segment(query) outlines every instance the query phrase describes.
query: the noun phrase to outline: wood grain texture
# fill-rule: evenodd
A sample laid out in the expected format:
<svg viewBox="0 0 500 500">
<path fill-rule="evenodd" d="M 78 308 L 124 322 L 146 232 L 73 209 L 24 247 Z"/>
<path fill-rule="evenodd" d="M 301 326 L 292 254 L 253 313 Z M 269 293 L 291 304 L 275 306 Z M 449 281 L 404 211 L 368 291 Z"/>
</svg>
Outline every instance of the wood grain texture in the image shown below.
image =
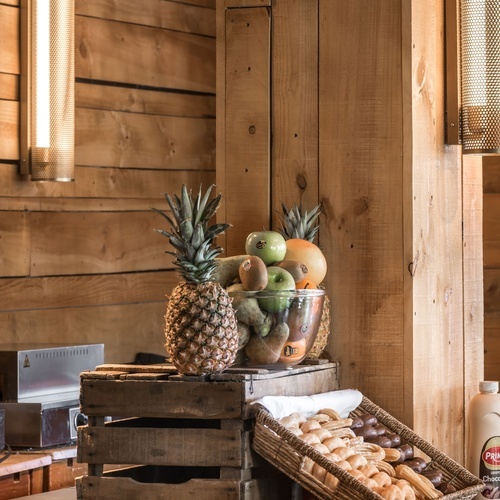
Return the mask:
<svg viewBox="0 0 500 500">
<path fill-rule="evenodd" d="M 273 97 L 271 106 L 273 143 L 271 157 L 272 170 L 271 177 L 271 192 L 277 194 L 272 197 L 273 228 L 278 228 L 282 201 L 290 208 L 294 203 L 300 203 L 307 211 L 319 203 L 318 184 L 318 26 L 318 2 L 290 2 L 277 0 L 273 5 L 272 40 L 272 81 Z"/>
<path fill-rule="evenodd" d="M 253 7 L 272 6 L 272 0 L 224 0 L 224 8 L 244 8 Z"/>
<path fill-rule="evenodd" d="M 205 7 L 190 5 L 186 2 L 182 2 L 159 0 L 143 0 L 139 2 L 132 0 L 121 0 L 119 9 L 109 1 L 103 0 L 84 0 L 76 2 L 75 7 L 76 15 L 90 16 L 106 19 L 167 29 L 208 36 L 215 36 L 215 17 L 213 11 Z"/>
<path fill-rule="evenodd" d="M 486 268 L 484 271 L 484 378 L 490 380 L 498 380 L 500 377 L 500 364 L 498 361 L 500 354 L 500 343 L 498 339 L 500 338 L 500 268 Z"/>
<path fill-rule="evenodd" d="M 180 192 L 182 183 L 196 188 L 200 185 L 207 186 L 215 182 L 215 171 L 210 169 L 198 171 L 180 170 L 162 170 L 86 167 L 75 166 L 75 183 L 40 183 L 20 182 L 17 164 L 0 164 L 0 210 L 49 210 L 73 211 L 146 210 L 153 206 L 159 208 L 167 208 L 163 193 L 170 191 Z M 94 198 L 90 203 L 89 198 Z"/>
<path fill-rule="evenodd" d="M 270 89 L 270 21 L 268 9 L 263 8 L 229 9 L 225 10 L 225 71 L 224 80 L 226 91 L 224 97 L 224 109 L 219 111 L 224 113 L 225 127 L 222 138 L 225 147 L 224 164 L 217 167 L 224 169 L 224 186 L 220 185 L 225 198 L 224 211 L 221 215 L 225 222 L 232 224 L 234 228 L 226 234 L 226 248 L 229 255 L 236 255 L 244 253 L 246 235 L 252 231 L 270 227 L 270 111 L 269 107 Z"/>
<path fill-rule="evenodd" d="M 483 193 L 488 194 L 500 193 L 500 157 L 496 156 L 486 156 L 482 157 L 483 167 Z"/>
<path fill-rule="evenodd" d="M 0 58 L 0 73 L 8 73 L 18 75 L 20 70 L 19 59 L 19 7 L 4 5 L 0 4 L 0 54 L 3 54 Z"/>
<path fill-rule="evenodd" d="M 84 307 L 123 304 L 154 302 L 162 302 L 178 282 L 179 278 L 175 270 L 166 271 L 87 275 L 54 276 L 35 278 L 0 278 L 0 287 L 2 291 L 2 298 L 0 302 L 0 312 L 12 312 L 33 309 L 52 309 L 72 307 Z"/>
<path fill-rule="evenodd" d="M 119 111 L 152 115 L 158 115 L 199 118 L 215 118 L 215 95 L 198 95 L 137 89 L 120 87 L 115 85 L 102 85 L 82 83 L 77 82 L 75 89 L 76 108 L 82 108 Z"/>
<path fill-rule="evenodd" d="M 79 212 L 75 213 L 35 212 L 31 213 L 31 237 L 30 276 L 39 276 L 112 273 L 170 268 L 172 258 L 163 252 L 170 247 L 168 239 L 153 230 L 164 227 L 164 221 L 159 215 L 150 212 Z"/>
<path fill-rule="evenodd" d="M 0 73 L 0 99 L 11 100 L 19 100 L 19 78 L 17 75 L 13 75 L 4 73 Z"/>
<path fill-rule="evenodd" d="M 29 254 L 30 242 L 30 214 L 23 212 L 0 212 L 0 276 L 25 276 L 29 275 L 30 258 Z"/>
<path fill-rule="evenodd" d="M 498 340 L 500 337 L 500 313 L 498 310 L 493 312 L 491 311 L 485 313 L 484 329 L 484 341 L 485 345 L 484 360 L 484 376 L 492 380 L 496 380 L 500 379 L 500 365 L 498 362 L 500 355 L 500 344 Z"/>
<path fill-rule="evenodd" d="M 500 311 L 500 269 L 496 268 L 492 269 L 484 269 L 484 288 L 485 292 L 484 297 L 484 304 L 485 314 L 492 313 Z"/>
<path fill-rule="evenodd" d="M 50 342 L 56 344 L 68 344 L 105 343 L 105 362 L 119 362 L 128 363 L 133 362 L 138 352 L 145 352 L 165 355 L 164 343 L 163 320 L 165 309 L 165 301 L 156 302 L 83 307 L 74 307 L 38 310 L 34 309 L 0 313 L 0 327 L 3 343 L 29 342 L 36 343 Z"/>
<path fill-rule="evenodd" d="M 444 24 L 443 5 L 426 0 L 412 3 L 412 104 L 413 194 L 413 241 L 406 244 L 413 246 L 413 259 L 418 259 L 418 266 L 413 273 L 413 299 L 414 397 L 415 405 L 414 427 L 418 433 L 459 462 L 465 461 L 463 435 L 450 429 L 463 428 L 465 420 L 464 403 L 465 371 L 456 369 L 465 365 L 463 270 L 463 254 L 462 230 L 463 211 L 462 188 L 462 162 L 459 147 L 445 148 L 444 106 L 443 41 L 433 35 L 442 31 Z M 477 373 L 471 373 L 468 380 L 473 380 Z M 475 365 L 471 356 L 467 363 Z"/>
<path fill-rule="evenodd" d="M 80 165 L 101 166 L 117 166 L 137 168 L 160 168 L 193 170 L 215 166 L 215 120 L 208 118 L 187 118 L 76 108 L 75 161 Z"/>
<path fill-rule="evenodd" d="M 215 89 L 215 40 L 208 37 L 93 18 L 78 16 L 75 22 L 76 51 L 75 58 L 75 73 L 77 78 L 132 84 L 161 88 L 213 93 Z"/>
<path fill-rule="evenodd" d="M 483 291 L 483 275 L 485 281 L 486 275 L 483 271 L 483 178 L 482 174 L 483 164 L 481 157 L 463 156 L 463 224 L 464 236 L 463 240 L 464 304 L 464 311 L 463 315 L 464 329 L 464 417 L 469 414 L 469 402 L 478 391 L 478 381 L 484 379 L 487 375 L 487 361 L 486 357 L 487 347 L 485 333 L 485 313 L 486 297 Z M 464 457 L 468 457 L 468 426 L 466 426 Z M 484 285 L 486 290 L 486 281 Z"/>
<path fill-rule="evenodd" d="M 484 268 L 500 268 L 500 192 L 496 193 L 485 193 L 484 198 Z"/>
<path fill-rule="evenodd" d="M 353 2 L 322 1 L 319 5 L 319 188 L 326 219 L 321 228 L 320 241 L 329 265 L 326 281 L 332 304 L 332 336 L 327 351 L 342 363 L 341 387 L 357 387 L 398 419 L 404 419 L 403 396 L 403 370 L 406 362 L 403 335 L 403 259 L 402 244 L 403 210 L 402 187 L 403 168 L 401 154 L 403 142 L 402 132 L 401 41 L 396 34 L 401 33 L 401 6 L 399 1 Z"/>
<path fill-rule="evenodd" d="M 160 381 L 156 383 L 128 380 L 121 383 L 114 380 L 91 380 L 83 379 L 81 384 L 82 392 L 81 404 L 89 416 L 101 416 L 117 410 L 124 417 L 140 417 L 186 419 L 224 419 L 241 418 L 242 402 L 243 391 L 240 383 L 216 383 L 208 384 L 204 381 L 194 380 L 190 383 L 175 381 Z M 140 409 L 136 406 L 140 400 Z"/>
<path fill-rule="evenodd" d="M 183 184 L 195 187 L 212 184 L 215 179 L 215 0 L 192 0 L 184 2 L 146 0 L 147 6 L 126 0 L 122 2 L 102 2 L 98 0 L 77 0 L 76 162 L 76 179 L 74 183 L 34 183 L 20 177 L 16 163 L 19 157 L 19 93 L 18 0 L 2 0 L 0 6 L 0 281 L 4 291 L 0 304 L 0 326 L 3 342 L 105 342 L 106 360 L 131 362 L 139 350 L 163 353 L 165 296 L 179 280 L 172 268 L 172 258 L 163 252 L 168 248 L 168 241 L 152 229 L 164 223 L 149 207 L 167 208 L 163 192 L 178 192 Z"/>
<path fill-rule="evenodd" d="M 93 464 L 140 464 L 198 466 L 221 466 L 242 467 L 241 454 L 241 431 L 235 430 L 183 428 L 165 428 L 145 427 L 141 428 L 113 427 L 108 426 L 104 428 L 94 427 L 84 427 L 79 430 L 79 442 L 83 444 L 78 449 L 78 461 Z"/>
<path fill-rule="evenodd" d="M 15 101 L 0 100 L 0 158 L 7 160 L 19 160 L 19 103 Z"/>
</svg>

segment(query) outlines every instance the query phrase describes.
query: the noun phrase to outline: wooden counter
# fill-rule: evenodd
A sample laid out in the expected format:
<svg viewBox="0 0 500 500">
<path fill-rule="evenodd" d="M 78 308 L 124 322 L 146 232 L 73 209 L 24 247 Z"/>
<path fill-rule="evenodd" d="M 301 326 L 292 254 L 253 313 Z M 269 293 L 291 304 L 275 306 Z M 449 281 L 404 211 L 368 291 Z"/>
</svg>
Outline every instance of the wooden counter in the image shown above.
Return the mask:
<svg viewBox="0 0 500 500">
<path fill-rule="evenodd" d="M 76 462 L 76 446 L 70 446 L 45 450 L 13 451 L 10 457 L 0 464 L 0 500 L 8 500 L 57 490 L 69 487 L 73 487 L 77 476 L 85 474 L 88 466 Z"/>
</svg>

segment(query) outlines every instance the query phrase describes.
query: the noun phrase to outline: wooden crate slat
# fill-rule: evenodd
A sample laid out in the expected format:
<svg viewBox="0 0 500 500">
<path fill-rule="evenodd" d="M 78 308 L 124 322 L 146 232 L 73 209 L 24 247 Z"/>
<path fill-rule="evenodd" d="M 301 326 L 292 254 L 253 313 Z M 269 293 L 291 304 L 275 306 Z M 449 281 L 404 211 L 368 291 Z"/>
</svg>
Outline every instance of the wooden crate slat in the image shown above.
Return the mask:
<svg viewBox="0 0 500 500">
<path fill-rule="evenodd" d="M 78 439 L 81 444 L 78 449 L 78 461 L 82 463 L 97 464 L 121 464 L 180 465 L 188 467 L 199 466 L 219 466 L 242 467 L 242 433 L 237 430 L 203 429 L 191 428 L 154 428 L 118 427 L 106 426 L 104 427 L 79 427 L 78 432 Z"/>
<path fill-rule="evenodd" d="M 177 373 L 177 372 L 173 364 L 169 363 L 165 364 L 137 365 L 139 364 L 121 364 L 111 363 L 109 364 L 99 365 L 96 367 L 96 371 L 110 371 L 117 370 L 125 372 L 129 374 L 138 373 L 136 374 L 143 373 Z"/>
<path fill-rule="evenodd" d="M 82 412 L 87 415 L 99 415 L 129 417 L 139 416 L 150 417 L 181 418 L 204 418 L 208 419 L 237 418 L 241 416 L 241 385 L 234 383 L 216 383 L 196 382 L 190 383 L 163 381 L 136 381 L 132 380 L 122 381 L 97 380 L 93 381 L 83 379 L 81 386 L 81 404 Z"/>
<path fill-rule="evenodd" d="M 77 480 L 77 499 L 82 500 L 119 500 L 137 498 L 144 500 L 156 500 L 173 498 L 185 499 L 190 498 L 197 500 L 240 500 L 240 481 L 204 479 L 192 479 L 185 483 L 179 484 L 141 483 L 127 477 L 82 477 Z"/>
</svg>

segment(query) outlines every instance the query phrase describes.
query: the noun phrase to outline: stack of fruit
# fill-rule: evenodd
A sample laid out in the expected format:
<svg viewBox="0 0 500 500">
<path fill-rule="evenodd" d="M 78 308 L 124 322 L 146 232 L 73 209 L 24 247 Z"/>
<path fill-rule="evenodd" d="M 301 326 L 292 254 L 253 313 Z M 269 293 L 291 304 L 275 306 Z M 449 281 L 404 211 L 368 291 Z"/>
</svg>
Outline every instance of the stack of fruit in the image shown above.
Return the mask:
<svg viewBox="0 0 500 500">
<path fill-rule="evenodd" d="M 164 194 L 170 208 L 169 214 L 154 208 L 170 225 L 169 230 L 156 230 L 169 239 L 174 251 L 166 250 L 176 258 L 173 262 L 182 278 L 168 299 L 165 320 L 166 350 L 179 372 L 190 375 L 202 375 L 221 372 L 233 364 L 274 365 L 291 365 L 299 363 L 311 349 L 320 329 L 329 330 L 329 309 L 324 307 L 325 292 L 320 286 L 326 274 L 327 267 L 325 256 L 312 241 L 318 229 L 316 221 L 319 214 L 319 206 L 307 215 L 299 206 L 289 210 L 283 205 L 284 214 L 281 232 L 273 231 L 254 232 L 248 235 L 245 247 L 246 254 L 232 257 L 216 258 L 223 250 L 219 247 L 212 247 L 215 237 L 229 228 L 228 224 L 209 224 L 220 204 L 221 194 L 210 201 L 212 186 L 203 194 L 201 189 L 195 198 L 184 185 L 180 196 Z M 325 325 L 325 309 L 328 321 Z"/>
<path fill-rule="evenodd" d="M 303 360 L 313 346 L 321 323 L 325 292 L 318 288 L 326 274 L 327 267 L 324 255 L 315 244 L 302 238 L 292 237 L 294 234 L 286 225 L 282 232 L 272 231 L 263 231 L 253 232 L 248 235 L 245 246 L 246 255 L 225 259 L 220 259 L 221 269 L 227 266 L 228 262 L 233 262 L 233 274 L 226 272 L 227 290 L 232 298 L 238 321 L 239 339 L 239 364 L 280 367 L 294 365 Z M 235 277 L 235 263 L 239 263 Z"/>
</svg>

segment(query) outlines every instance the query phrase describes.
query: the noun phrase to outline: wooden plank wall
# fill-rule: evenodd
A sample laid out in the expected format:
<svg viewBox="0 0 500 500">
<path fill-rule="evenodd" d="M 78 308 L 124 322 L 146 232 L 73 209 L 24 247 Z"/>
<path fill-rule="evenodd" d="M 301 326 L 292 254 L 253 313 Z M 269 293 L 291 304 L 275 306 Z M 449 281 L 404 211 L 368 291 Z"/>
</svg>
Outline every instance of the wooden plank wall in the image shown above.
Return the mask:
<svg viewBox="0 0 500 500">
<path fill-rule="evenodd" d="M 483 221 L 484 241 L 484 286 L 485 316 L 484 320 L 485 350 L 485 378 L 493 380 L 500 380 L 500 157 L 483 157 L 483 181 L 484 217 Z"/>
<path fill-rule="evenodd" d="M 263 226 L 277 229 L 279 204 L 299 202 L 310 207 L 321 200 L 323 208 L 319 241 L 330 267 L 325 281 L 332 303 L 332 331 L 326 353 L 341 364 L 340 386 L 357 388 L 458 461 L 464 463 L 467 404 L 482 375 L 482 350 L 481 202 L 477 199 L 481 183 L 480 168 L 473 164 L 464 174 L 460 148 L 446 146 L 444 135 L 444 42 L 444 5 L 426 0 L 407 2 L 399 0 L 357 1 L 325 0 L 297 2 L 293 0 L 217 0 L 218 87 L 217 128 L 217 177 L 225 198 L 225 217 L 244 211 L 253 215 L 234 228 L 227 245 L 228 254 L 241 253 L 247 233 Z M 247 134 L 259 109 L 266 110 L 270 99 L 270 133 L 269 168 L 260 150 L 248 148 L 236 163 L 228 160 L 238 153 L 224 138 L 237 132 L 241 141 L 253 141 Z M 261 169 L 271 192 L 247 185 L 245 197 L 240 196 L 240 184 L 231 172 L 237 168 Z M 248 72 L 257 65 L 270 68 L 267 96 L 260 90 Z M 241 27 L 259 33 L 259 38 L 234 38 L 232 20 L 237 14 Z M 252 62 L 243 75 L 245 65 L 238 60 L 238 80 L 229 55 L 238 52 Z M 267 30 L 266 14 L 272 18 L 270 35 Z M 260 10 L 262 17 L 250 17 L 250 11 Z M 253 99 L 257 102 L 250 108 L 245 104 Z M 252 24 L 265 23 L 260 31 Z"/>
<path fill-rule="evenodd" d="M 106 2 L 99 0 L 76 0 L 76 138 L 75 183 L 37 183 L 22 181 L 18 175 L 19 145 L 18 125 L 19 115 L 19 0 L 0 0 L 0 290 L 0 322 L 1 342 L 62 342 L 67 343 L 104 342 L 106 360 L 110 362 L 133 361 L 137 352 L 164 353 L 163 319 L 165 298 L 178 279 L 166 254 L 167 240 L 152 229 L 163 226 L 161 219 L 149 207 L 165 208 L 164 192 L 178 192 L 183 182 L 197 190 L 200 184 L 207 186 L 215 181 L 215 0 L 189 0 L 181 2 L 162 0 Z"/>
</svg>

